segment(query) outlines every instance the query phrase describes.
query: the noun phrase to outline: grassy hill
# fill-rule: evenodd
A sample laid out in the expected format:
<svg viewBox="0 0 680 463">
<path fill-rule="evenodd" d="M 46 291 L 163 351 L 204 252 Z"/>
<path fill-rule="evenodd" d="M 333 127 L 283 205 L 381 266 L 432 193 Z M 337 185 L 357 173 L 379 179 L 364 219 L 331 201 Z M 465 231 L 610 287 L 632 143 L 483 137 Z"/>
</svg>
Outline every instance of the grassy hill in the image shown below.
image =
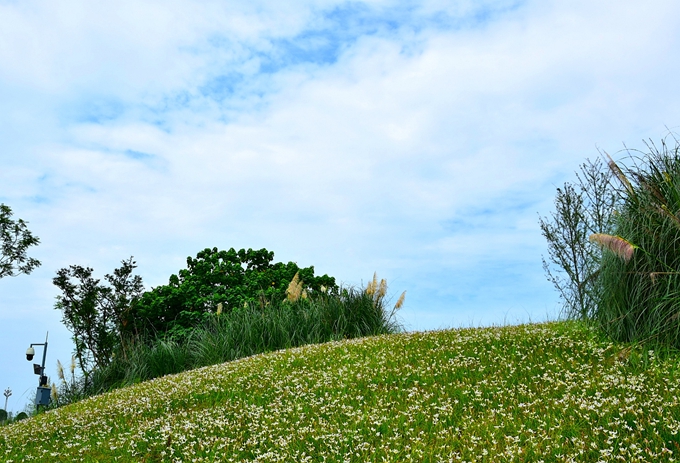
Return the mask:
<svg viewBox="0 0 680 463">
<path fill-rule="evenodd" d="M 102 462 L 115 461 L 174 462 L 257 461 L 266 462 L 396 462 L 657 461 L 672 461 L 680 455 L 680 371 L 677 356 L 660 360 L 648 353 L 605 342 L 586 326 L 571 322 L 389 335 L 289 349 L 168 376 L 102 395 L 0 428 L 0 460 L 15 463 L 25 461 Z"/>
</svg>

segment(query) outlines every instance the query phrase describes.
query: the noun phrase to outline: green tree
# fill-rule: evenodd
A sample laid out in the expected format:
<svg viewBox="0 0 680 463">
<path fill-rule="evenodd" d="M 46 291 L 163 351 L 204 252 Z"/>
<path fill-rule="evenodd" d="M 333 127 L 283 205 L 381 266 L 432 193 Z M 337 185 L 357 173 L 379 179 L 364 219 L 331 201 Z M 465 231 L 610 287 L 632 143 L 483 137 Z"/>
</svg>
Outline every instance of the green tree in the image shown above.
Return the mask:
<svg viewBox="0 0 680 463">
<path fill-rule="evenodd" d="M 102 368 L 109 364 L 114 353 L 117 349 L 125 356 L 127 349 L 129 330 L 125 329 L 129 319 L 128 314 L 131 307 L 144 291 L 141 277 L 133 274 L 136 264 L 132 257 L 122 262 L 122 266 L 110 274 L 104 275 L 108 285 L 93 277 L 93 269 L 76 265 L 60 269 L 52 282 L 62 291 L 54 307 L 62 312 L 62 321 L 73 335 L 76 357 L 85 377 L 85 383 L 93 370 Z"/>
<path fill-rule="evenodd" d="M 589 240 L 590 235 L 597 233 L 608 233 L 613 228 L 613 214 L 617 201 L 617 194 L 610 181 L 612 173 L 598 158 L 593 163 L 589 160 L 580 166 L 580 173 L 576 173 L 578 182 L 574 184 L 567 182 L 562 188 L 558 188 L 555 200 L 555 209 L 550 218 L 539 217 L 540 228 L 548 243 L 548 260 L 542 259 L 547 278 L 551 281 L 558 291 L 565 304 L 565 311 L 571 317 L 588 318 L 596 308 L 597 277 L 600 265 L 601 249 Z"/>
<path fill-rule="evenodd" d="M 305 285 L 305 289 L 310 295 L 316 292 L 338 290 L 335 279 L 326 275 L 314 277 L 314 267 L 299 268 L 296 263 L 272 263 L 275 253 L 265 250 L 242 249 L 237 252 L 233 247 L 227 251 L 207 248 L 197 254 L 196 258 L 187 257 L 187 268 L 171 276 L 167 285 L 159 286 L 143 294 L 128 314 L 128 328 L 152 338 L 159 334 L 182 336 L 186 335 L 199 325 L 212 313 L 216 312 L 219 303 L 225 312 L 237 310 L 249 303 L 263 307 L 273 300 L 280 301 L 286 298 L 286 289 L 297 272 Z"/>
<path fill-rule="evenodd" d="M 37 259 L 33 258 L 27 257 L 26 250 L 31 246 L 39 244 L 39 238 L 35 237 L 28 229 L 25 221 L 21 219 L 15 220 L 11 219 L 13 214 L 11 208 L 4 204 L 0 204 L 0 238 L 2 242 L 2 251 L 0 255 L 0 278 L 8 276 L 15 276 L 23 273 L 28 274 L 41 264 Z"/>
</svg>

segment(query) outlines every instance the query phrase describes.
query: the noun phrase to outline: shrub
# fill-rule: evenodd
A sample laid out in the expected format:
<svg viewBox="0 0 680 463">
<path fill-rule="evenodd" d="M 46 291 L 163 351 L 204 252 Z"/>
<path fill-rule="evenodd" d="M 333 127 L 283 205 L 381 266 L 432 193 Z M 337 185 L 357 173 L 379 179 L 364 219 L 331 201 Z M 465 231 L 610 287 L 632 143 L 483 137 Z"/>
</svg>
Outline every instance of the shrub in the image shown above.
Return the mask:
<svg viewBox="0 0 680 463">
<path fill-rule="evenodd" d="M 324 288 L 303 297 L 300 289 L 305 283 L 298 276 L 293 278 L 287 288 L 289 297 L 282 299 L 271 299 L 262 307 L 259 301 L 250 301 L 238 310 L 212 314 L 187 336 L 180 337 L 166 336 L 157 338 L 150 343 L 138 343 L 128 348 L 127 356 L 118 356 L 105 368 L 95 371 L 91 378 L 92 386 L 86 391 L 90 396 L 114 388 L 194 368 L 220 363 L 269 351 L 342 339 L 398 332 L 401 328 L 395 318 L 395 313 L 403 305 L 404 292 L 391 310 L 387 310 L 386 301 L 387 284 L 385 280 L 378 282 L 376 276 L 365 289 L 342 288 L 336 293 Z"/>
<path fill-rule="evenodd" d="M 647 144 L 648 152 L 629 156 L 630 167 L 621 167 L 611 159 L 609 165 L 619 180 L 618 191 L 623 202 L 615 218 L 615 224 L 610 242 L 604 247 L 609 250 L 602 256 L 598 278 L 597 307 L 594 316 L 600 327 L 615 340 L 651 343 L 680 348 L 680 213 L 680 146 L 669 147 L 664 140 L 658 149 L 653 143 Z"/>
<path fill-rule="evenodd" d="M 565 312 L 569 317 L 587 319 L 595 322 L 603 332 L 616 341 L 645 343 L 652 347 L 680 349 L 680 143 L 674 138 L 675 146 L 670 146 L 663 139 L 659 148 L 652 142 L 646 144 L 647 151 L 628 150 L 629 157 L 617 163 L 607 155 L 607 172 L 600 160 L 582 165 L 577 185 L 567 183 L 556 191 L 556 211 L 551 218 L 540 218 L 541 229 L 548 242 L 549 262 L 543 261 L 549 280 L 553 282 L 565 302 Z"/>
<path fill-rule="evenodd" d="M 293 262 L 272 264 L 274 253 L 265 249 L 257 250 L 248 249 L 221 251 L 213 247 L 199 252 L 195 258 L 187 257 L 187 268 L 179 271 L 178 275 L 172 275 L 167 285 L 160 286 L 143 294 L 141 298 L 133 304 L 126 321 L 127 329 L 136 333 L 146 333 L 152 336 L 169 334 L 176 337 L 185 336 L 215 313 L 219 304 L 226 312 L 239 311 L 250 304 L 263 309 L 270 301 L 279 301 L 285 299 L 287 287 L 296 274 L 305 282 L 305 292 L 319 292 L 322 286 L 331 291 L 337 291 L 335 279 L 326 275 L 314 277 L 314 267 L 300 268 Z"/>
</svg>

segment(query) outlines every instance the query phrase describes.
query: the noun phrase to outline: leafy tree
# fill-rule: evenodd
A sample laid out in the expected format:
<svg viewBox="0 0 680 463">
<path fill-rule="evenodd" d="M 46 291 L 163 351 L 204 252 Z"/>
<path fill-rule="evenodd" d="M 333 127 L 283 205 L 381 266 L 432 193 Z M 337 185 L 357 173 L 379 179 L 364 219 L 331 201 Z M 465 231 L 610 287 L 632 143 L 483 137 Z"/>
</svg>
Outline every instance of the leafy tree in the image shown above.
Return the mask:
<svg viewBox="0 0 680 463">
<path fill-rule="evenodd" d="M 127 315 L 128 327 L 138 333 L 144 333 L 149 337 L 165 333 L 178 336 L 185 336 L 204 321 L 210 314 L 216 312 L 220 303 L 223 311 L 239 310 L 249 303 L 263 307 L 273 300 L 280 301 L 286 298 L 286 290 L 297 272 L 306 286 L 307 294 L 338 290 L 335 279 L 326 275 L 314 277 L 314 267 L 300 268 L 294 262 L 272 264 L 274 253 L 266 250 L 241 249 L 237 252 L 233 247 L 227 251 L 207 248 L 197 254 L 196 258 L 187 257 L 187 268 L 171 276 L 167 285 L 159 286 L 143 294 Z"/>
<path fill-rule="evenodd" d="M 130 308 L 141 295 L 144 290 L 141 277 L 132 274 L 137 265 L 131 257 L 121 262 L 122 266 L 110 274 L 104 275 L 107 285 L 94 278 L 92 268 L 75 265 L 59 270 L 53 282 L 63 293 L 57 297 L 55 308 L 62 311 L 63 322 L 72 333 L 75 346 L 75 354 L 86 381 L 90 373 L 95 369 L 105 367 L 110 362 L 114 353 L 118 348 L 125 356 L 129 339 L 126 335 L 129 331 L 125 329 Z"/>
<path fill-rule="evenodd" d="M 564 302 L 567 315 L 583 318 L 590 316 L 595 309 L 597 282 L 601 253 L 600 247 L 589 240 L 590 235 L 598 233 L 608 233 L 613 227 L 613 214 L 617 201 L 616 189 L 610 183 L 612 172 L 598 159 L 594 162 L 588 161 L 581 165 L 577 184 L 565 183 L 562 188 L 558 188 L 555 200 L 555 211 L 550 218 L 539 217 L 540 228 L 548 243 L 549 260 L 543 259 L 543 267 L 549 280 L 554 284 Z"/>
<path fill-rule="evenodd" d="M 15 276 L 23 273 L 28 274 L 41 264 L 37 259 L 27 257 L 26 250 L 31 246 L 39 244 L 39 238 L 35 237 L 28 229 L 25 221 L 21 219 L 15 220 L 11 219 L 13 214 L 11 208 L 4 204 L 0 204 L 0 238 L 2 242 L 2 251 L 0 255 L 0 278 L 8 276 Z"/>
</svg>

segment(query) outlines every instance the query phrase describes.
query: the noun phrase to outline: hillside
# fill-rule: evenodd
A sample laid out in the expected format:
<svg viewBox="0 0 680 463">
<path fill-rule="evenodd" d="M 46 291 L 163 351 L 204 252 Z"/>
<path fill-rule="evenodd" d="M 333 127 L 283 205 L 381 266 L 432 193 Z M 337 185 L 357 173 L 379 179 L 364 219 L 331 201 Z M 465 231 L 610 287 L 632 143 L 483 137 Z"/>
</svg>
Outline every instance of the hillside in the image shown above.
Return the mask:
<svg viewBox="0 0 680 463">
<path fill-rule="evenodd" d="M 142 461 L 146 462 L 283 461 L 287 462 L 444 461 L 672 461 L 680 452 L 680 411 L 678 358 L 659 360 L 652 355 L 602 341 L 590 329 L 574 322 L 389 335 L 316 345 L 274 352 L 158 379 L 116 391 L 0 428 L 0 460 L 11 463 L 24 461 L 65 462 Z"/>
</svg>

